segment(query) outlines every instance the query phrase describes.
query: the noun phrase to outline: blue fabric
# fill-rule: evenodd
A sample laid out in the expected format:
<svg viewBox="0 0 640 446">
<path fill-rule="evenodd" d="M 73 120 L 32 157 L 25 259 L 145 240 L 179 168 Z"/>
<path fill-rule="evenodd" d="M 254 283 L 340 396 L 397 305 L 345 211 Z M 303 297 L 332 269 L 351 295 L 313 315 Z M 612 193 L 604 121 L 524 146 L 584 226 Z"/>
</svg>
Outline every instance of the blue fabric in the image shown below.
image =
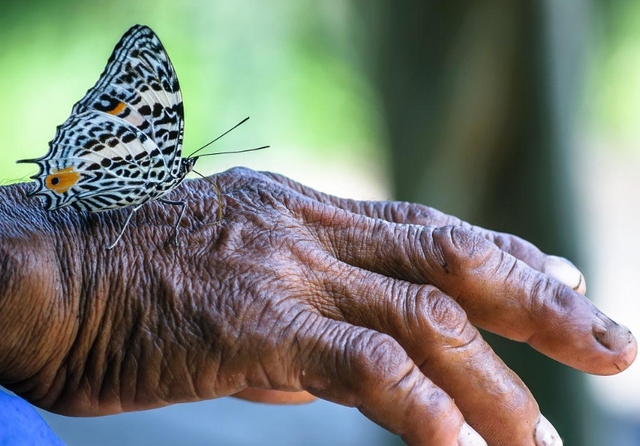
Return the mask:
<svg viewBox="0 0 640 446">
<path fill-rule="evenodd" d="M 57 437 L 38 413 L 29 403 L 17 397 L 9 395 L 0 390 L 0 446 L 65 446 L 63 442 Z"/>
</svg>

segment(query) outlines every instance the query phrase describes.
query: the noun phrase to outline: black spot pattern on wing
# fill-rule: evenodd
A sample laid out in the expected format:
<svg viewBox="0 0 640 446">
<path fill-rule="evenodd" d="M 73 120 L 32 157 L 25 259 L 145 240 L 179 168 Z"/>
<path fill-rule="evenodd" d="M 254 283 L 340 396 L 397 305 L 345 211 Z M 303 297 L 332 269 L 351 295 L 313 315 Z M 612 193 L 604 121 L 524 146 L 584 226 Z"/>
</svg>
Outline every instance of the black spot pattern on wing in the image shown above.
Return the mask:
<svg viewBox="0 0 640 446">
<path fill-rule="evenodd" d="M 80 113 L 87 109 L 102 111 L 106 113 L 116 108 L 120 102 L 127 105 L 117 116 L 124 119 L 128 119 L 134 109 L 144 119 L 134 124 L 154 141 L 162 151 L 164 157 L 174 176 L 178 173 L 182 147 L 184 114 L 179 82 L 172 64 L 162 44 L 152 30 L 144 26 L 133 26 L 122 38 L 115 48 L 99 81 L 74 107 L 73 113 Z"/>
<path fill-rule="evenodd" d="M 187 173 L 186 165 L 192 166 L 194 160 L 182 160 L 181 155 L 183 132 L 183 106 L 178 80 L 170 60 L 158 38 L 148 27 L 137 25 L 127 31 L 115 48 L 100 79 L 73 108 L 71 116 L 59 127 L 46 155 L 34 160 L 25 160 L 37 163 L 41 171 L 33 177 L 36 181 L 35 187 L 29 194 L 43 197 L 47 208 L 52 210 L 69 205 L 78 210 L 95 212 L 142 204 L 158 198 L 171 191 L 183 181 Z M 66 172 L 66 186 L 62 188 L 57 172 Z"/>
</svg>

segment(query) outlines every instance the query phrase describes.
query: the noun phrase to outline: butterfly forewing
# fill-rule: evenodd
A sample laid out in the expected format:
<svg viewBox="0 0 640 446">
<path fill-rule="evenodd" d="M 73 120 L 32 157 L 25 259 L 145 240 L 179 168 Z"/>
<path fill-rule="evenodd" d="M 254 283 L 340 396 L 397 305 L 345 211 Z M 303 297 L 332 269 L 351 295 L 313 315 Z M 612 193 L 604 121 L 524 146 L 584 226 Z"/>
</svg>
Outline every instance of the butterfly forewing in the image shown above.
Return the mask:
<svg viewBox="0 0 640 446">
<path fill-rule="evenodd" d="M 99 81 L 74 107 L 72 113 L 79 113 L 88 108 L 117 116 L 136 126 L 156 143 L 173 174 L 177 173 L 181 154 L 184 122 L 183 105 L 178 79 L 172 64 L 158 37 L 146 26 L 134 26 L 124 35 L 116 46 Z"/>
<path fill-rule="evenodd" d="M 148 27 L 137 25 L 127 31 L 115 48 L 100 79 L 74 107 L 68 120 L 59 127 L 46 155 L 35 160 L 24 160 L 39 164 L 40 171 L 35 177 L 37 186 L 30 194 L 45 197 L 47 209 L 55 209 L 64 206 L 72 206 L 80 210 L 97 211 L 142 204 L 163 195 L 180 183 L 184 176 L 180 174 L 183 122 L 182 100 L 177 77 L 168 56 L 158 38 Z"/>
</svg>

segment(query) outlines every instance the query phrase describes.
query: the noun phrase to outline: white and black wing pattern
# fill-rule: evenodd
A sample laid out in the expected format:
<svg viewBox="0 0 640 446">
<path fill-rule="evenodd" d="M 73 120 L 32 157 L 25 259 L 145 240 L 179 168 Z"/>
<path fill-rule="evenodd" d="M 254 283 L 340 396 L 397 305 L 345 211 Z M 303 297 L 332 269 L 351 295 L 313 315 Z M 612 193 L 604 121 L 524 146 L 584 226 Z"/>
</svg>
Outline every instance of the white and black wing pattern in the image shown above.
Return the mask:
<svg viewBox="0 0 640 446">
<path fill-rule="evenodd" d="M 100 79 L 73 108 L 71 116 L 59 127 L 46 155 L 40 158 L 20 161 L 39 164 L 40 172 L 34 176 L 37 185 L 30 194 L 44 197 L 47 208 L 53 210 L 67 205 L 80 210 L 100 211 L 145 203 L 167 193 L 185 177 L 180 171 L 184 119 L 182 99 L 176 74 L 167 54 L 156 35 L 148 27 L 137 25 L 127 31 L 116 46 Z"/>
<path fill-rule="evenodd" d="M 157 144 L 168 166 L 173 168 L 181 155 L 184 119 L 182 97 L 178 79 L 168 55 L 159 39 L 151 29 L 145 26 L 137 25 L 128 30 L 116 46 L 97 84 L 74 106 L 72 114 L 78 114 L 88 109 L 92 109 L 115 115 L 126 120 L 136 126 Z"/>
</svg>

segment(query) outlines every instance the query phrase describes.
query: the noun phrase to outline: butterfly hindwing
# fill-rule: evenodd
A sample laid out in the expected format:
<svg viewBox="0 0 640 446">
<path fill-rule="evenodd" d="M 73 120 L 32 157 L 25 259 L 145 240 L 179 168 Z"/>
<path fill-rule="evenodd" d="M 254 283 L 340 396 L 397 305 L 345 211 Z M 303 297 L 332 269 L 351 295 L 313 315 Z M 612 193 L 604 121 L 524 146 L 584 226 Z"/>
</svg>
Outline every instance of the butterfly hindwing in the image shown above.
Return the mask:
<svg viewBox="0 0 640 446">
<path fill-rule="evenodd" d="M 146 135 L 133 126 L 124 126 L 114 118 L 94 111 L 71 116 L 58 130 L 51 146 L 56 148 L 37 161 L 41 171 L 34 177 L 37 186 L 30 194 L 45 197 L 47 208 L 51 210 L 70 205 L 82 210 L 106 210 L 125 206 L 136 202 L 148 194 L 149 176 L 153 169 L 164 168 L 163 159 L 159 156 L 159 149 Z M 88 196 L 92 196 L 98 207 L 91 209 L 90 204 L 81 204 Z"/>
</svg>

